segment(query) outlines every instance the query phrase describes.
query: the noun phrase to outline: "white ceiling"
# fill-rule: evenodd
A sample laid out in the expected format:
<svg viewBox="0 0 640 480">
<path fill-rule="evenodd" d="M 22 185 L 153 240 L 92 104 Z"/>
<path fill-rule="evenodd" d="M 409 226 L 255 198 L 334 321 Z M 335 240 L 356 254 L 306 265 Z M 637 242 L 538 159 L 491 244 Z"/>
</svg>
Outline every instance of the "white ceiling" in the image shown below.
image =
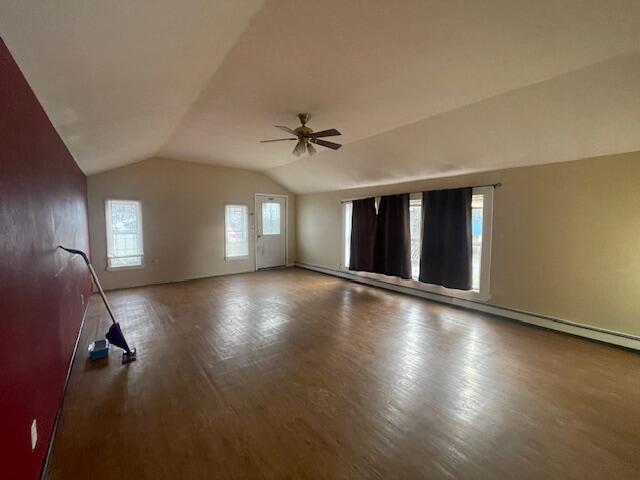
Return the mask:
<svg viewBox="0 0 640 480">
<path fill-rule="evenodd" d="M 553 162 L 640 149 L 640 3 L 636 0 L 464 0 L 331 0 L 141 1 L 131 2 L 63 0 L 45 2 L 0 0 L 0 29 L 5 40 L 53 122 L 83 170 L 90 174 L 156 155 L 172 158 L 261 170 L 295 192 L 330 190 L 522 165 Z M 339 128 L 344 148 L 299 160 L 291 154 L 292 142 L 260 144 L 258 140 L 283 137 L 273 124 L 297 125 L 296 112 L 311 112 L 313 129 Z"/>
<path fill-rule="evenodd" d="M 265 3 L 261 0 L 225 1 L 191 0 L 0 0 L 0 33 L 54 125 L 82 169 L 89 174 L 145 159 L 156 154 L 161 146 L 172 133 L 256 12 Z"/>
<path fill-rule="evenodd" d="M 575 71 L 550 80 L 512 91 L 355 142 L 334 153 L 326 153 L 268 170 L 267 174 L 279 183 L 302 192 L 325 191 L 328 184 L 333 190 L 447 176 L 512 167 L 565 161 L 640 150 L 640 53 L 636 52 Z"/>
</svg>

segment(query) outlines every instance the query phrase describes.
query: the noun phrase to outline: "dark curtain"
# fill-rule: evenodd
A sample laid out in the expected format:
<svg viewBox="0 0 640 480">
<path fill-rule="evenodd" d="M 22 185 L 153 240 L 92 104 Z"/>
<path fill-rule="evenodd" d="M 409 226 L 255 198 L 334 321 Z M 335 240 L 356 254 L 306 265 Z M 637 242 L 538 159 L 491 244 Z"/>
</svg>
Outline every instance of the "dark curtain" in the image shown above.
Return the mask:
<svg viewBox="0 0 640 480">
<path fill-rule="evenodd" d="M 373 272 L 374 237 L 375 233 L 376 221 L 375 198 L 366 198 L 352 201 L 352 222 L 350 244 L 350 255 L 349 270 Z"/>
<path fill-rule="evenodd" d="M 422 212 L 423 216 L 423 230 L 419 281 L 460 290 L 472 290 L 472 245 L 471 222 L 472 212 L 471 208 L 472 188 L 465 188 L 423 192 Z"/>
<path fill-rule="evenodd" d="M 373 272 L 407 279 L 411 279 L 411 250 L 410 227 L 409 194 L 381 196 L 378 212 L 375 234 Z"/>
</svg>

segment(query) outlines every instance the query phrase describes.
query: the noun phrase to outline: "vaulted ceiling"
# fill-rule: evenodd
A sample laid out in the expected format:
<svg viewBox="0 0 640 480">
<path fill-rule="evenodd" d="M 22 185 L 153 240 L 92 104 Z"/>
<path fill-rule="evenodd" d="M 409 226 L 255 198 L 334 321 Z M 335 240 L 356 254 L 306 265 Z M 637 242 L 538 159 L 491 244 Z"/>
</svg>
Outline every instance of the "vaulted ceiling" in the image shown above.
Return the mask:
<svg viewBox="0 0 640 480">
<path fill-rule="evenodd" d="M 91 174 L 155 156 L 260 170 L 295 192 L 319 191 L 574 159 L 640 149 L 640 3 L 636 0 L 464 0 L 237 0 L 233 1 L 187 0 L 88 1 L 84 0 L 0 0 L 0 32 L 52 121 L 84 172 Z M 290 142 L 260 144 L 258 140 L 282 137 L 273 124 L 297 126 L 297 112 L 310 112 L 312 129 L 339 128 L 344 148 L 298 159 L 292 155 Z"/>
</svg>

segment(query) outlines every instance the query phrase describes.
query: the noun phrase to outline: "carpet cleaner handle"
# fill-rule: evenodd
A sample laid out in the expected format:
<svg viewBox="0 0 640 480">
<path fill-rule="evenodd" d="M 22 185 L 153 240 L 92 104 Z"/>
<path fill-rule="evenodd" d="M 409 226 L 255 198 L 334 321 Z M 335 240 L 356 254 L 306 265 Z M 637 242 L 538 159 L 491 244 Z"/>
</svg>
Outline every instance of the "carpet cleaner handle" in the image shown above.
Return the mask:
<svg viewBox="0 0 640 480">
<path fill-rule="evenodd" d="M 88 267 L 95 285 L 96 285 L 104 303 L 112 320 L 113 324 L 116 324 L 117 322 L 103 290 L 93 267 L 90 262 L 86 253 L 80 250 L 67 248 L 60 245 L 57 247 L 70 253 L 79 255 L 83 258 L 85 262 Z"/>
</svg>

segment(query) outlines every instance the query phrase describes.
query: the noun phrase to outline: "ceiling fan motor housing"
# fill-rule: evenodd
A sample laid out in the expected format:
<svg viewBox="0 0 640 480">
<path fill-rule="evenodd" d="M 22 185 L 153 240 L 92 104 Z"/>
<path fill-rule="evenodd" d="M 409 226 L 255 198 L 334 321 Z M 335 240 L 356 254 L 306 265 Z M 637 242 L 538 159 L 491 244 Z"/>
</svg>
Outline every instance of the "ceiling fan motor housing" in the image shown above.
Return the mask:
<svg viewBox="0 0 640 480">
<path fill-rule="evenodd" d="M 303 125 L 304 126 L 299 127 L 294 130 L 298 136 L 305 137 L 307 137 L 314 132 L 313 131 L 312 129 Z"/>
</svg>

